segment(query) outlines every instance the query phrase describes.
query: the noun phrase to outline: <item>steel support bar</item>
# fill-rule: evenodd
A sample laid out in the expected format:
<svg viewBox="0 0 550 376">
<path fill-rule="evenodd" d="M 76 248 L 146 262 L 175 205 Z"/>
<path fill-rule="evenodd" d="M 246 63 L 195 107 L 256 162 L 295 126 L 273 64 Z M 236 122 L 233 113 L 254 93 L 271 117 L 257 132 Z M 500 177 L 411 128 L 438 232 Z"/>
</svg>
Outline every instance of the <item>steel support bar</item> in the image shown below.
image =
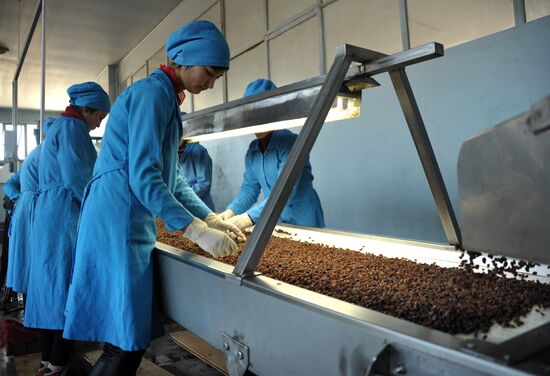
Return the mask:
<svg viewBox="0 0 550 376">
<path fill-rule="evenodd" d="M 401 29 L 401 33 L 402 45 L 404 51 L 410 49 L 410 39 L 409 26 L 408 13 L 407 0 L 400 0 L 400 17 Z"/>
<path fill-rule="evenodd" d="M 45 96 L 46 74 L 46 38 L 45 40 L 46 32 L 46 0 L 41 0 L 42 4 L 41 29 L 42 33 L 41 34 L 41 93 L 40 116 L 40 126 L 39 130 L 40 138 L 41 142 L 44 138 L 44 131 L 45 109 Z"/>
<path fill-rule="evenodd" d="M 431 190 L 449 243 L 458 247 L 461 245 L 461 238 L 460 231 L 439 167 L 414 96 L 407 76 L 404 68 L 388 72 L 390 76 L 398 98 L 410 131 L 419 156 Z"/>
<path fill-rule="evenodd" d="M 526 23 L 526 19 L 525 2 L 524 0 L 513 0 L 514 12 L 515 22 L 515 26 L 518 26 L 522 24 Z"/>
<path fill-rule="evenodd" d="M 21 53 L 18 60 L 12 83 L 12 123 L 14 131 L 14 150 L 12 158 L 13 158 L 13 167 L 14 171 L 17 171 L 18 167 L 17 142 L 18 106 L 18 78 L 22 69 L 34 32 L 41 14 L 43 15 L 43 7 L 42 0 L 38 0 L 32 21 Z M 41 126 L 42 128 L 43 118 L 43 110 L 41 107 Z M 45 28 L 43 20 L 42 28 Z"/>
<path fill-rule="evenodd" d="M 17 128 L 16 124 L 18 123 L 18 82 L 16 78 L 12 82 L 12 125 L 14 128 L 15 132 L 17 132 Z M 12 154 L 13 162 L 13 171 L 17 171 L 17 166 L 18 162 L 17 157 L 17 137 L 14 137 L 15 149 L 15 159 Z M 5 159 L 5 155 L 3 155 L 1 159 Z M 14 134 L 17 135 L 17 133 Z"/>
<path fill-rule="evenodd" d="M 20 73 L 28 51 L 36 26 L 41 15 L 42 9 L 42 0 L 39 0 L 37 3 L 32 22 L 22 51 L 19 57 L 18 62 L 14 76 L 14 80 L 18 79 Z"/>
<path fill-rule="evenodd" d="M 297 180 L 301 173 L 328 113 L 347 72 L 351 62 L 351 54 L 346 45 L 342 45 L 337 48 L 335 59 L 324 83 L 315 101 L 308 117 L 290 152 L 286 163 L 280 174 L 257 223 L 241 255 L 233 272 L 236 276 L 241 277 L 251 276 L 254 272 L 273 231 L 273 230 Z"/>
<path fill-rule="evenodd" d="M 435 58 L 440 57 L 444 55 L 444 47 L 440 43 L 433 42 L 412 49 L 380 58 L 364 65 L 363 70 L 365 74 L 374 75 L 380 73 L 405 67 L 405 66 L 414 64 Z"/>
</svg>

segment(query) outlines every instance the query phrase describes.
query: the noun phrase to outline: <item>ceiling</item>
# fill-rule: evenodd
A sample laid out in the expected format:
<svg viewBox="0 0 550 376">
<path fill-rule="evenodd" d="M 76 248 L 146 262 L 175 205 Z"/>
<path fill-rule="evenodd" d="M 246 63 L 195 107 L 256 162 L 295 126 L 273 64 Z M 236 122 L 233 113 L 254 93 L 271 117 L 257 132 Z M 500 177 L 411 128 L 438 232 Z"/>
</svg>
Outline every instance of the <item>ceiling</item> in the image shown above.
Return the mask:
<svg viewBox="0 0 550 376">
<path fill-rule="evenodd" d="M 66 88 L 74 83 L 95 80 L 107 65 L 117 63 L 132 50 L 134 46 L 157 26 L 182 0 L 46 0 L 46 109 L 53 110 L 63 109 L 67 104 Z M 1 0 L 0 5 L 0 43 L 8 47 L 11 51 L 0 56 L 0 107 L 12 107 L 12 82 L 17 64 L 18 50 L 22 49 L 36 8 L 37 0 Z M 40 105 L 41 59 L 41 20 L 39 20 L 18 83 L 19 92 L 18 108 L 38 109 Z"/>
</svg>

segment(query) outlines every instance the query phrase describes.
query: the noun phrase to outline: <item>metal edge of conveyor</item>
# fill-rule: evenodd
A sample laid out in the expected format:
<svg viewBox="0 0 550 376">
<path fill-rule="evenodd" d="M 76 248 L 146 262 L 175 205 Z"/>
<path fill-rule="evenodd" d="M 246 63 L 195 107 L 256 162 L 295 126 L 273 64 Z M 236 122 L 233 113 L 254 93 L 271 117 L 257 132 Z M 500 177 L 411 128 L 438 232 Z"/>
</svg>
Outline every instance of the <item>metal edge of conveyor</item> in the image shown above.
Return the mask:
<svg viewBox="0 0 550 376">
<path fill-rule="evenodd" d="M 248 288 L 298 306 L 315 311 L 331 318 L 361 327 L 368 327 L 370 331 L 385 338 L 390 342 L 399 342 L 411 348 L 422 347 L 425 352 L 437 354 L 453 352 L 453 357 L 463 358 L 465 360 L 474 358 L 498 363 L 503 365 L 512 364 L 518 360 L 525 359 L 529 351 L 523 350 L 520 358 L 507 351 L 514 351 L 514 347 L 506 346 L 501 346 L 478 339 L 464 340 L 449 334 L 366 308 L 267 277 L 256 273 L 255 277 L 247 278 L 242 281 L 242 287 Z M 156 242 L 156 250 L 163 255 L 191 266 L 212 275 L 229 281 L 232 276 L 233 266 L 201 256 L 191 252 L 179 249 L 163 243 Z M 521 338 L 521 344 L 532 344 L 526 347 L 534 350 L 532 343 L 536 343 L 541 334 L 546 334 L 538 328 L 518 336 L 515 341 Z M 437 247 L 436 243 L 427 243 L 433 247 Z M 449 248 L 447 245 L 440 248 Z M 357 235 L 363 237 L 369 235 Z"/>
<path fill-rule="evenodd" d="M 293 306 L 313 317 L 325 317 L 336 325 L 349 328 L 354 327 L 356 332 L 364 333 L 369 343 L 376 343 L 383 339 L 383 343 L 400 352 L 410 353 L 417 358 L 438 366 L 454 370 L 449 375 L 481 374 L 502 375 L 528 375 L 523 371 L 512 367 L 504 360 L 488 356 L 484 352 L 498 353 L 492 344 L 477 340 L 464 341 L 451 335 L 378 312 L 275 280 L 265 276 L 248 277 L 240 286 L 225 279 L 232 266 L 157 242 L 155 253 L 161 264 L 168 263 L 172 265 L 180 264 L 197 271 L 193 280 L 192 287 L 197 283 L 210 284 L 213 278 L 219 281 L 217 286 L 227 286 L 217 292 L 241 290 L 240 296 L 250 298 L 253 291 L 261 296 L 274 298 L 277 306 L 283 304 Z M 203 302 L 192 301 L 202 307 L 217 303 L 212 297 L 200 295 Z M 203 338 L 219 349 L 221 345 L 213 339 L 223 335 L 217 332 L 210 334 L 210 340 Z M 195 328 L 177 317 L 170 317 L 193 332 Z M 241 310 L 243 315 L 247 314 L 246 308 L 240 308 L 241 302 L 235 300 L 233 309 Z M 469 370 L 465 374 L 455 369 Z M 364 356 L 373 356 L 370 350 Z M 181 300 L 178 294 L 173 299 Z M 248 323 L 246 331 L 252 329 Z M 236 336 L 241 331 L 237 328 Z M 373 366 L 376 361 L 372 358 Z M 256 351 L 252 346 L 251 351 Z"/>
</svg>

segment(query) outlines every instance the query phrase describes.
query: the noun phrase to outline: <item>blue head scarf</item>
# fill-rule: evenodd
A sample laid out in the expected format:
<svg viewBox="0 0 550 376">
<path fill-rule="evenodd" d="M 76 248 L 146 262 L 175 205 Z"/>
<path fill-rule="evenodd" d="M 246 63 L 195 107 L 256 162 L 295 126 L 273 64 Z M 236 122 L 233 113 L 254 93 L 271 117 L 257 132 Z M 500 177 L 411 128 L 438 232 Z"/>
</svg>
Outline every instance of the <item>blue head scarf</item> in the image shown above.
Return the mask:
<svg viewBox="0 0 550 376">
<path fill-rule="evenodd" d="M 263 79 L 258 79 L 248 84 L 242 97 L 246 97 L 264 92 L 270 90 L 276 89 L 277 87 L 271 80 Z"/>
<path fill-rule="evenodd" d="M 50 127 L 55 121 L 57 119 L 53 118 L 47 118 L 44 122 L 44 128 L 43 126 L 44 134 L 48 134 L 47 133 Z"/>
<path fill-rule="evenodd" d="M 101 86 L 94 82 L 87 82 L 79 84 L 74 84 L 67 89 L 67 92 L 70 98 L 70 104 L 73 105 L 109 112 L 110 108 L 110 103 L 108 94 L 103 90 Z"/>
<path fill-rule="evenodd" d="M 166 52 L 169 58 L 177 64 L 185 66 L 204 66 L 219 67 L 228 69 L 230 56 L 229 47 L 223 35 L 212 22 L 202 20 L 190 23 L 174 32 L 170 34 L 166 42 Z"/>
</svg>

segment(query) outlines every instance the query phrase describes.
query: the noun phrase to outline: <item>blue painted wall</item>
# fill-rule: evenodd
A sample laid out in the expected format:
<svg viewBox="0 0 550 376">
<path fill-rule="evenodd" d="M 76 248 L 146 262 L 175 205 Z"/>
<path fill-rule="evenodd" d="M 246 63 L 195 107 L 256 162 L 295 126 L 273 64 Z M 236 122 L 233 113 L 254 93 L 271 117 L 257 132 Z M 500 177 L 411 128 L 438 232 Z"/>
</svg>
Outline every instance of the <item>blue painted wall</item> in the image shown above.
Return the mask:
<svg viewBox="0 0 550 376">
<path fill-rule="evenodd" d="M 381 87 L 364 91 L 361 118 L 328 124 L 323 128 L 311 154 L 311 161 L 315 178 L 314 184 L 323 204 L 327 226 L 336 229 L 445 243 L 446 239 L 425 177 L 388 75 L 382 74 L 374 77 L 381 83 Z M 407 72 L 435 152 L 455 210 L 459 216 L 457 173 L 458 152 L 463 142 L 481 131 L 529 109 L 531 105 L 550 92 L 550 16 L 446 50 L 444 57 L 409 67 Z M 252 136 L 204 142 L 214 161 L 214 182 L 212 193 L 217 209 L 222 211 L 239 190 L 244 166 L 244 155 Z"/>
</svg>

